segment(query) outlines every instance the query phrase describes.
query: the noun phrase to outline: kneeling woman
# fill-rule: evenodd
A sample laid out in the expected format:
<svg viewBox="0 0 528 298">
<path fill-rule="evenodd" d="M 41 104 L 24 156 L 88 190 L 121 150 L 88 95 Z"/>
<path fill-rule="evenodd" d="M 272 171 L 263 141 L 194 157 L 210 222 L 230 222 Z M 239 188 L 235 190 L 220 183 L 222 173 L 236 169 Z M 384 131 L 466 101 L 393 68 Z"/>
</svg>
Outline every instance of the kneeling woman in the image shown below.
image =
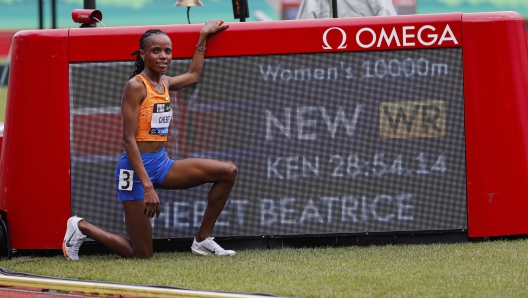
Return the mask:
<svg viewBox="0 0 528 298">
<path fill-rule="evenodd" d="M 207 22 L 201 30 L 195 52 L 187 73 L 173 77 L 163 75 L 167 70 L 172 58 L 172 44 L 170 38 L 162 31 L 155 29 L 146 31 L 140 39 L 140 49 L 132 54 L 136 56 L 135 69 L 123 92 L 121 106 L 123 121 L 123 143 L 125 150 L 117 165 L 116 174 L 119 201 L 123 203 L 127 233 L 131 239 L 109 232 L 91 224 L 82 218 L 75 216 L 69 218 L 63 244 L 63 251 L 66 258 L 72 260 L 78 260 L 78 250 L 86 237 L 96 240 L 121 256 L 129 258 L 150 258 L 153 254 L 152 231 L 150 219 L 160 214 L 160 201 L 154 188 L 171 189 L 187 189 L 206 183 L 213 183 L 208 196 L 208 204 L 200 227 L 191 247 L 193 253 L 204 255 L 210 254 L 231 256 L 236 253 L 231 250 L 225 250 L 218 245 L 210 235 L 217 219 L 225 205 L 236 178 L 237 168 L 233 163 L 207 159 L 185 159 L 176 161 L 169 159 L 164 148 L 169 124 L 159 120 L 170 106 L 169 90 L 174 91 L 198 82 L 202 70 L 207 37 L 228 28 L 219 20 Z"/>
</svg>

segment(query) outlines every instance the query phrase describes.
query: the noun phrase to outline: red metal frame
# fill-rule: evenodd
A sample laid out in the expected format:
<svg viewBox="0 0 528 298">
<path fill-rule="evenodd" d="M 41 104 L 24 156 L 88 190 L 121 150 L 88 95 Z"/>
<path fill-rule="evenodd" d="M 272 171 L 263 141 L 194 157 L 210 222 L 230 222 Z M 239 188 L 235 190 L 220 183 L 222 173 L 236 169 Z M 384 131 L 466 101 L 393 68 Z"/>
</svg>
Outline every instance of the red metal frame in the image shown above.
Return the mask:
<svg viewBox="0 0 528 298">
<path fill-rule="evenodd" d="M 229 23 L 229 29 L 209 39 L 207 45 L 206 57 L 307 53 L 335 51 L 351 51 L 428 48 L 461 47 L 461 13 L 450 14 L 376 17 L 336 19 L 302 20 L 238 23 Z M 117 28 L 96 28 L 89 30 L 85 28 L 78 28 L 70 29 L 70 62 L 114 61 L 119 60 L 135 60 L 129 54 L 139 48 L 139 38 L 147 29 L 158 28 L 166 32 L 173 42 L 173 58 L 191 58 L 194 51 L 194 45 L 198 39 L 198 33 L 203 25 L 193 24 L 194 25 L 125 27 Z M 424 36 L 433 33 L 441 34 L 445 26 L 449 25 L 459 43 L 446 42 L 441 45 L 422 46 L 417 41 L 415 46 L 397 46 L 394 42 L 388 47 L 385 43 L 380 47 L 374 47 L 367 49 L 362 48 L 355 43 L 355 35 L 361 28 L 368 27 L 378 33 L 382 27 L 387 31 L 394 28 L 401 36 L 402 26 L 415 26 L 415 30 L 408 33 L 415 34 L 423 25 L 431 25 L 437 27 L 437 31 L 424 31 Z M 337 49 L 342 40 L 342 36 L 337 30 L 333 30 L 328 33 L 328 43 L 335 49 L 331 50 L 323 50 L 323 35 L 326 30 L 333 27 L 338 27 L 347 33 L 347 47 L 343 49 Z"/>
<path fill-rule="evenodd" d="M 528 74 L 526 70 L 528 66 L 528 53 L 522 19 L 520 15 L 513 13 L 464 14 L 462 18 L 464 42 L 463 53 L 466 130 L 467 164 L 468 225 L 470 237 L 507 235 L 528 233 L 528 189 L 526 185 L 528 177 Z"/>
<path fill-rule="evenodd" d="M 12 38 L 15 33 L 16 32 L 10 31 L 0 31 L 0 57 L 4 56 L 4 57 L 8 56 L 11 45 Z"/>
<path fill-rule="evenodd" d="M 14 38 L 6 112 L 3 146 L 2 145 L 0 180 L 1 190 L 0 208 L 9 214 L 9 234 L 13 248 L 59 248 L 65 229 L 65 222 L 70 215 L 70 149 L 69 118 L 68 29 L 60 30 L 28 31 L 17 32 Z"/>
<path fill-rule="evenodd" d="M 249 55 L 400 49 L 462 47 L 464 60 L 464 80 L 466 113 L 468 221 L 470 237 L 490 236 L 528 233 L 528 221 L 526 216 L 528 191 L 523 187 L 528 178 L 528 149 L 525 144 L 528 139 L 528 127 L 526 122 L 528 75 L 525 70 L 528 65 L 528 51 L 521 17 L 514 13 L 470 14 L 446 14 L 243 23 L 231 23 L 229 29 L 208 40 L 206 57 Z M 0 208 L 8 212 L 12 247 L 20 249 L 37 249 L 60 248 L 66 221 L 70 214 L 70 158 L 69 63 L 99 61 L 133 60 L 129 53 L 137 49 L 140 35 L 152 26 L 135 27 L 67 29 L 18 32 L 14 38 L 14 43 L 0 173 Z M 414 46 L 399 46 L 394 43 L 362 48 L 356 42 L 356 33 L 367 26 L 379 36 L 382 28 L 389 34 L 394 29 L 402 39 L 403 26 L 414 26 L 409 34 L 417 34 L 418 29 L 428 25 L 434 26 L 436 31 L 429 29 L 423 37 L 429 41 L 427 34 L 440 34 L 448 24 L 457 42 L 447 41 L 442 44 L 422 45 L 413 36 Z M 166 31 L 173 41 L 173 58 L 191 58 L 201 25 L 155 26 Z M 326 31 L 329 49 L 324 49 L 323 37 Z M 346 33 L 345 48 L 338 49 L 344 38 L 342 32 Z"/>
</svg>

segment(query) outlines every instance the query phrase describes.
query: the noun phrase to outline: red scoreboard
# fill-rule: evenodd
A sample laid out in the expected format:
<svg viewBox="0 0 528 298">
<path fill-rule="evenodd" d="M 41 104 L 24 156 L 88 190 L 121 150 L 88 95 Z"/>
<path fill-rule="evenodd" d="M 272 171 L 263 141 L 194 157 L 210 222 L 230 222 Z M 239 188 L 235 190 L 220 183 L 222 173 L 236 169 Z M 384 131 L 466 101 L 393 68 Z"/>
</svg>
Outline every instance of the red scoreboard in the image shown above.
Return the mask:
<svg viewBox="0 0 528 298">
<path fill-rule="evenodd" d="M 240 170 L 228 204 L 215 225 L 215 236 L 365 235 L 369 233 L 464 232 L 470 237 L 528 234 L 528 188 L 528 122 L 528 53 L 522 18 L 514 12 L 422 15 L 242 23 L 231 23 L 229 29 L 209 39 L 201 82 L 171 94 L 173 117 L 166 149 L 171 158 L 211 158 L 234 161 Z M 131 27 L 66 29 L 17 32 L 14 41 L 0 173 L 0 209 L 6 211 L 12 247 L 20 249 L 59 249 L 68 217 L 75 214 L 110 231 L 126 233 L 114 175 L 116 162 L 122 152 L 121 93 L 134 67 L 130 53 L 139 47 L 139 37 L 151 26 Z M 154 239 L 193 238 L 201 221 L 210 184 L 191 189 L 179 191 L 158 190 L 162 208 L 161 217 L 152 221 Z M 173 60 L 167 75 L 175 75 L 186 72 L 201 25 L 156 26 L 166 32 L 173 42 Z"/>
</svg>

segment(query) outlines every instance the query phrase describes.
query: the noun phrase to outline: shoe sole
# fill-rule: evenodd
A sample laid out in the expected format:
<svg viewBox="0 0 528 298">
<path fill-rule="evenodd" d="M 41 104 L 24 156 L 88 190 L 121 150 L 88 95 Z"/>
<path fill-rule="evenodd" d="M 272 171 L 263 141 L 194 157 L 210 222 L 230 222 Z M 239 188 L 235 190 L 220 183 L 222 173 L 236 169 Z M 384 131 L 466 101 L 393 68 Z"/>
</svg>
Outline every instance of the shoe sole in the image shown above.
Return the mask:
<svg viewBox="0 0 528 298">
<path fill-rule="evenodd" d="M 66 243 L 65 240 L 62 244 L 62 248 L 64 256 L 67 260 L 71 260 L 75 261 L 75 259 L 69 257 L 67 253 L 66 247 Z"/>
<path fill-rule="evenodd" d="M 70 228 L 73 217 L 70 217 L 67 222 L 67 228 L 64 239 L 62 244 L 62 248 L 63 252 L 65 258 L 69 260 L 75 260 L 71 258 L 70 258 L 67 253 L 66 246 L 66 241 L 68 233 L 68 229 Z"/>
<path fill-rule="evenodd" d="M 191 248 L 192 253 L 195 254 L 199 255 L 206 256 L 214 255 L 224 257 L 224 256 L 229 257 L 229 256 L 233 256 L 237 253 L 234 254 L 228 255 L 223 255 L 213 254 L 209 252 L 206 252 L 195 250 Z"/>
<path fill-rule="evenodd" d="M 66 249 L 65 243 L 63 240 L 62 246 L 63 254 L 66 259 L 69 259 Z"/>
<path fill-rule="evenodd" d="M 195 254 L 204 256 L 208 256 L 212 254 L 209 252 L 207 252 L 196 250 L 192 248 L 191 249 L 192 253 Z"/>
<path fill-rule="evenodd" d="M 217 256 L 226 257 L 230 257 L 235 255 L 236 253 L 232 254 L 220 255 Z"/>
</svg>

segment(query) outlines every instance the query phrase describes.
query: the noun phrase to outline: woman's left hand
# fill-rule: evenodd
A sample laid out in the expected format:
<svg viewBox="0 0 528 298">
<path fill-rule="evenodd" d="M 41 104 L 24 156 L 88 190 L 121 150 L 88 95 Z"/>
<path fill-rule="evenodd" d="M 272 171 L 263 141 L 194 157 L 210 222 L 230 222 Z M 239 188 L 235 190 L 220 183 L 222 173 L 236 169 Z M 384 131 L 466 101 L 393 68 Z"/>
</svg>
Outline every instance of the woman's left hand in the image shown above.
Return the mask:
<svg viewBox="0 0 528 298">
<path fill-rule="evenodd" d="M 205 24 L 203 28 L 201 29 L 201 33 L 207 35 L 212 35 L 224 30 L 228 28 L 228 25 L 224 24 L 225 23 L 221 20 L 210 20 L 205 23 Z"/>
</svg>

